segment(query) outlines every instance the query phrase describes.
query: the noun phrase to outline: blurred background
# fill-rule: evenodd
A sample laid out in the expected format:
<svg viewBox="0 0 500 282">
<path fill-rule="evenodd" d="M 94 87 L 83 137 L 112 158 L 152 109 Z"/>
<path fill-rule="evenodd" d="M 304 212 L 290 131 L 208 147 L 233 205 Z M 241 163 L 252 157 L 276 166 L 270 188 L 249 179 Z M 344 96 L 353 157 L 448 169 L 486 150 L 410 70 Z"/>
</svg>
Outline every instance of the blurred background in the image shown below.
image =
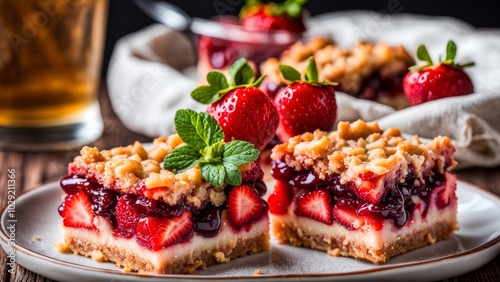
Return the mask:
<svg viewBox="0 0 500 282">
<path fill-rule="evenodd" d="M 473 1 L 435 0 L 369 0 L 339 1 L 309 0 L 305 7 L 312 16 L 334 11 L 353 10 L 370 10 L 385 13 L 412 13 L 428 15 L 447 16 L 458 18 L 478 28 L 487 28 L 500 27 L 499 7 L 500 0 L 477 0 Z M 140 11 L 132 0 L 109 0 L 109 15 L 103 69 L 103 74 L 105 75 L 110 57 L 115 43 L 120 37 L 143 28 L 156 22 Z M 222 14 L 237 15 L 245 0 L 169 0 L 168 2 L 176 5 L 185 11 L 191 16 L 206 18 Z"/>
</svg>

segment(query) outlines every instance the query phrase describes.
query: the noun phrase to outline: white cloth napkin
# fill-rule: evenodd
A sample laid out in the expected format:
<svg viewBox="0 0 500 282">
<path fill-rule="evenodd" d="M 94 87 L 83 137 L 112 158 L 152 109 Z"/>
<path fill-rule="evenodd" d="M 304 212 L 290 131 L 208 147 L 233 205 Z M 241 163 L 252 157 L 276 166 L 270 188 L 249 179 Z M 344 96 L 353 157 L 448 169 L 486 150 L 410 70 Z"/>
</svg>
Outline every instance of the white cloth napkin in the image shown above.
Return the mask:
<svg viewBox="0 0 500 282">
<path fill-rule="evenodd" d="M 444 54 L 447 41 L 453 39 L 458 45 L 457 61 L 462 62 L 474 60 L 477 66 L 467 69 L 475 86 L 475 93 L 467 96 L 442 99 L 398 111 L 390 107 L 371 101 L 358 99 L 337 91 L 338 119 L 352 121 L 360 118 L 368 121 L 378 120 L 382 128 L 397 127 L 406 134 L 417 134 L 422 138 L 432 138 L 438 135 L 445 135 L 451 138 L 457 150 L 455 155 L 461 168 L 473 166 L 490 167 L 500 165 L 500 66 L 500 29 L 476 29 L 456 19 L 441 17 L 432 17 L 403 14 L 389 15 L 366 11 L 352 11 L 331 13 L 312 18 L 309 25 L 311 33 L 331 36 L 338 44 L 348 47 L 359 40 L 385 41 L 391 44 L 403 44 L 412 55 L 420 43 L 425 43 L 433 59 L 437 60 L 438 54 Z M 109 67 L 107 83 L 112 105 L 117 115 L 128 128 L 151 137 L 174 133 L 173 118 L 179 108 L 190 108 L 201 112 L 207 107 L 195 101 L 189 95 L 197 85 L 195 51 L 188 39 L 183 34 L 158 24 L 124 37 L 116 44 Z"/>
</svg>

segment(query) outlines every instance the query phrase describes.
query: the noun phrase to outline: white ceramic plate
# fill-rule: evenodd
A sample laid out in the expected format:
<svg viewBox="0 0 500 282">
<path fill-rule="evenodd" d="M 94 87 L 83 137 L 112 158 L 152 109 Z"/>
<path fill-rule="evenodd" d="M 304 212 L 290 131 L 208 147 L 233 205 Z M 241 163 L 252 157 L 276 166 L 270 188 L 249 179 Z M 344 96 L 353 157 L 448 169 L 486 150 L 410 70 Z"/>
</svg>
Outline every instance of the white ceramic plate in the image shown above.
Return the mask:
<svg viewBox="0 0 500 282">
<path fill-rule="evenodd" d="M 441 280 L 471 271 L 485 264 L 496 256 L 500 251 L 500 199 L 494 195 L 463 181 L 458 181 L 457 193 L 459 198 L 458 217 L 460 229 L 451 239 L 395 257 L 383 265 L 377 265 L 349 258 L 331 257 L 322 252 L 282 245 L 272 242 L 270 251 L 234 260 L 226 264 L 216 265 L 192 275 L 152 275 L 132 273 L 125 273 L 111 263 L 98 263 L 78 255 L 60 253 L 52 244 L 63 241 L 62 231 L 59 227 L 61 223 L 57 208 L 61 202 L 62 191 L 57 182 L 47 184 L 20 196 L 16 199 L 15 210 L 16 222 L 10 222 L 8 209 L 2 211 L 0 236 L 3 249 L 9 254 L 9 235 L 14 234 L 16 262 L 28 269 L 55 280 L 62 281 L 135 281 L 147 279 L 147 281 L 202 281 L 269 280 L 297 281 L 307 279 L 313 281 L 357 281 L 368 280 L 421 281 Z M 15 232 L 11 233 L 8 227 L 15 223 Z M 258 276 L 253 275 L 258 268 L 263 273 Z"/>
</svg>

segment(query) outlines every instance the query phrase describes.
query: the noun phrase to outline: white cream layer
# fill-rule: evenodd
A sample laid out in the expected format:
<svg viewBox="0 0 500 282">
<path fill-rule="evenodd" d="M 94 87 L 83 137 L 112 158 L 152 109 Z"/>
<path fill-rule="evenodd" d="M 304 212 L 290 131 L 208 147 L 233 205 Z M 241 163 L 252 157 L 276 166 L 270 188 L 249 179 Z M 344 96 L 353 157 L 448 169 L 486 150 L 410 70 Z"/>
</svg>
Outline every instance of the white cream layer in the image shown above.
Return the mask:
<svg viewBox="0 0 500 282">
<path fill-rule="evenodd" d="M 247 231 L 243 228 L 236 232 L 229 224 L 226 213 L 227 212 L 223 212 L 221 218 L 221 224 L 219 232 L 215 237 L 204 237 L 195 233 L 190 241 L 172 245 L 166 248 L 156 251 L 149 250 L 139 245 L 136 240 L 135 236 L 131 238 L 122 238 L 113 236 L 112 226 L 107 219 L 101 216 L 94 217 L 94 223 L 97 229 L 93 230 L 80 228 L 72 228 L 63 226 L 64 233 L 76 235 L 82 240 L 92 244 L 111 246 L 118 249 L 131 251 L 137 256 L 154 265 L 156 269 L 162 269 L 165 265 L 169 265 L 179 259 L 185 258 L 187 254 L 191 254 L 203 250 L 212 250 L 218 247 L 229 246 L 235 249 L 238 240 L 246 240 L 258 237 L 269 232 L 269 220 L 268 216 L 264 216 L 256 222 L 252 223 L 251 228 Z"/>
</svg>

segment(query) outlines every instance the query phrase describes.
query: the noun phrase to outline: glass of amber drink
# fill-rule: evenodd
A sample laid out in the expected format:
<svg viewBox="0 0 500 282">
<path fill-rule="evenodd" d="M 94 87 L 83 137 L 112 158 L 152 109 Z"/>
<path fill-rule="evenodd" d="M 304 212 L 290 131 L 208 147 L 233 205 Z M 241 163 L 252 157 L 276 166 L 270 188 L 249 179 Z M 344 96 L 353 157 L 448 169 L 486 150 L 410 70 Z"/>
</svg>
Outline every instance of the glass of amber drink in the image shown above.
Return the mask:
<svg viewBox="0 0 500 282">
<path fill-rule="evenodd" d="M 92 142 L 101 136 L 103 127 L 97 96 L 99 86 L 107 16 L 107 0 L 0 0 L 0 149 L 30 151 L 71 149 Z"/>
</svg>

